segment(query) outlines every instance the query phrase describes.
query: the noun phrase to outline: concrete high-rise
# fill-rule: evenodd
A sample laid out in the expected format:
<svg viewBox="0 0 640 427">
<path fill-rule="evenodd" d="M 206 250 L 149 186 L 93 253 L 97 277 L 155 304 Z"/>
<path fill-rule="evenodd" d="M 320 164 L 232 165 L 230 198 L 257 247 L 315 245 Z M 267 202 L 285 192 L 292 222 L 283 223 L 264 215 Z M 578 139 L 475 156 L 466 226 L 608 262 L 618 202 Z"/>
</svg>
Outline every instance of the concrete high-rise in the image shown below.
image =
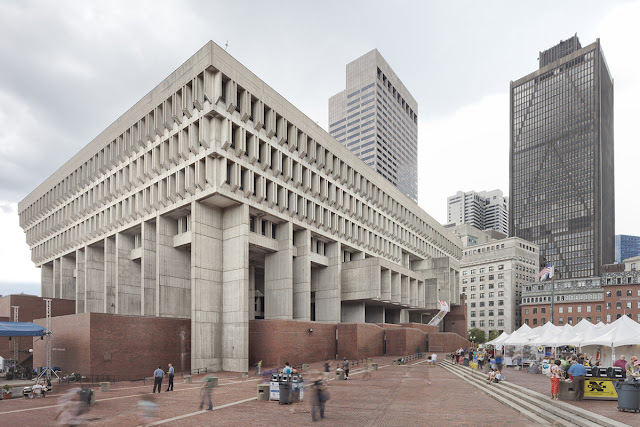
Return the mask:
<svg viewBox="0 0 640 427">
<path fill-rule="evenodd" d="M 638 256 L 640 255 L 640 236 L 622 235 L 615 235 L 615 263 L 622 263 L 626 259 Z"/>
<path fill-rule="evenodd" d="M 364 163 L 214 42 L 209 42 L 19 203 L 19 218 L 36 265 L 41 268 L 42 296 L 74 300 L 77 319 L 68 324 L 87 325 L 92 317 L 130 328 L 156 326 L 147 334 L 166 333 L 159 321 L 190 323 L 190 335 L 181 335 L 185 350 L 179 350 L 183 360 L 190 356 L 191 367 L 246 372 L 250 366 L 249 327 L 276 321 L 340 323 L 424 323 L 440 310 L 439 299 L 459 306 L 459 262 L 462 257 L 462 242 Z M 115 354 L 111 347 L 98 355 L 102 365 Z M 335 344 L 336 333 L 326 335 Z"/>
<path fill-rule="evenodd" d="M 540 248 L 540 260 L 553 263 L 558 278 L 565 279 L 599 276 L 601 265 L 612 263 L 614 256 L 614 140 L 613 83 L 599 40 L 583 48 L 576 35 L 539 55 L 539 70 L 510 83 L 510 234 L 538 244 Z"/>
<path fill-rule="evenodd" d="M 333 137 L 400 190 L 404 194 L 413 200 L 417 200 L 417 118 L 418 106 L 416 101 L 379 52 L 375 49 L 346 65 L 346 89 L 329 98 L 329 132 Z"/>
<path fill-rule="evenodd" d="M 447 198 L 447 223 L 457 225 L 466 224 L 471 225 L 480 230 L 495 230 L 508 235 L 509 216 L 508 207 L 508 197 L 504 197 L 501 190 L 495 190 L 487 192 L 485 191 L 477 192 L 473 191 L 467 192 L 458 191 L 455 195 Z"/>
</svg>

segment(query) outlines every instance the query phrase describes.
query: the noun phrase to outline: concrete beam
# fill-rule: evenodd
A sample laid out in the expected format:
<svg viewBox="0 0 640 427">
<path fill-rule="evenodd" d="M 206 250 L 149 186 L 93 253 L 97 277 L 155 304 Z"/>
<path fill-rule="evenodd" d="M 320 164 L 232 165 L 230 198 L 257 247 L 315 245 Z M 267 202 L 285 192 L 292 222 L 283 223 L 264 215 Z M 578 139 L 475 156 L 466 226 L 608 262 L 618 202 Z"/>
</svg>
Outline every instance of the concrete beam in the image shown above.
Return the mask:
<svg viewBox="0 0 640 427">
<path fill-rule="evenodd" d="M 102 245 L 88 245 L 86 249 L 85 257 L 86 261 L 86 272 L 85 280 L 86 284 L 85 295 L 85 312 L 97 312 L 102 313 L 104 309 L 104 284 L 105 274 L 104 249 Z"/>
<path fill-rule="evenodd" d="M 156 275 L 157 271 L 157 261 L 156 257 L 157 253 L 157 242 L 156 244 L 157 232 L 155 222 L 144 221 L 141 226 L 141 237 L 142 251 L 141 268 L 142 290 L 141 299 L 142 297 L 142 315 L 152 316 L 156 315 L 157 305 L 156 297 L 157 279 Z"/>
</svg>

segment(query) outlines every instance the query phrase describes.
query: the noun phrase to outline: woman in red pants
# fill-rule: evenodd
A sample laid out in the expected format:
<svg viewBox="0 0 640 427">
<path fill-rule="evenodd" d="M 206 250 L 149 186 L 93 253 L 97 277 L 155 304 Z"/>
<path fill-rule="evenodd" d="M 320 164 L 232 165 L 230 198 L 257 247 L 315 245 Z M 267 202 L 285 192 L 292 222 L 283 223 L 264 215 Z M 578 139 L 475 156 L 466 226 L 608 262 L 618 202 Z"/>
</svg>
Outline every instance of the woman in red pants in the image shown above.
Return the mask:
<svg viewBox="0 0 640 427">
<path fill-rule="evenodd" d="M 560 369 L 561 361 L 559 360 L 555 360 L 550 369 L 551 387 L 551 398 L 558 401 L 559 387 L 559 383 L 561 378 L 563 374 L 561 367 Z"/>
</svg>

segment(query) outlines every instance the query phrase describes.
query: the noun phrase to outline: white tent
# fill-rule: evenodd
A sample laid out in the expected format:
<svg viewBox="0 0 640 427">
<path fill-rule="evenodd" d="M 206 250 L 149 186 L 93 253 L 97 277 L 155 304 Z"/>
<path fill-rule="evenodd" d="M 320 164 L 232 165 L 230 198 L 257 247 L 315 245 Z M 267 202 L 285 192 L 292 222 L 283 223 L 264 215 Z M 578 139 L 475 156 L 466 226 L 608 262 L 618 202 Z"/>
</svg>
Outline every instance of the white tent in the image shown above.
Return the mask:
<svg viewBox="0 0 640 427">
<path fill-rule="evenodd" d="M 594 328 L 594 325 L 586 319 L 582 319 L 580 322 L 573 327 L 573 330 L 576 335 L 578 335 L 585 332 L 585 331 L 590 330 Z"/>
<path fill-rule="evenodd" d="M 502 344 L 502 342 L 506 340 L 509 336 L 510 335 L 505 332 L 502 332 L 502 334 L 496 338 L 484 344 L 487 345 L 494 345 L 494 346 Z"/>
<path fill-rule="evenodd" d="M 581 345 L 601 345 L 611 347 L 615 347 L 621 345 L 627 345 L 640 344 L 640 341 L 636 342 L 633 342 L 634 338 L 640 333 L 640 324 L 639 324 L 626 316 L 622 316 L 610 325 L 612 326 L 603 333 L 604 328 L 598 329 L 599 335 L 593 338 L 581 342 Z M 620 344 L 623 342 L 627 344 Z"/>
<path fill-rule="evenodd" d="M 570 340 L 576 337 L 575 332 L 570 329 L 561 328 L 560 333 L 553 336 L 549 338 L 544 340 L 540 339 L 538 343 L 541 345 L 551 347 L 557 347 L 562 346 L 569 345 Z"/>
</svg>

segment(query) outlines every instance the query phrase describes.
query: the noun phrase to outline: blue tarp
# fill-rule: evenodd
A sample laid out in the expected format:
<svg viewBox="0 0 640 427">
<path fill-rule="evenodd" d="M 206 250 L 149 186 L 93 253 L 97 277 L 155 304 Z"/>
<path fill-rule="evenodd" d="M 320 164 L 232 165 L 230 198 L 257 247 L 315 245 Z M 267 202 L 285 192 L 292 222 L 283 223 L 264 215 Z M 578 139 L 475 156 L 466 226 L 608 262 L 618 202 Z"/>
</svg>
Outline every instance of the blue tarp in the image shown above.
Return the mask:
<svg viewBox="0 0 640 427">
<path fill-rule="evenodd" d="M 0 322 L 0 336 L 8 337 L 31 336 L 42 336 L 45 328 L 34 323 L 28 322 Z"/>
</svg>

